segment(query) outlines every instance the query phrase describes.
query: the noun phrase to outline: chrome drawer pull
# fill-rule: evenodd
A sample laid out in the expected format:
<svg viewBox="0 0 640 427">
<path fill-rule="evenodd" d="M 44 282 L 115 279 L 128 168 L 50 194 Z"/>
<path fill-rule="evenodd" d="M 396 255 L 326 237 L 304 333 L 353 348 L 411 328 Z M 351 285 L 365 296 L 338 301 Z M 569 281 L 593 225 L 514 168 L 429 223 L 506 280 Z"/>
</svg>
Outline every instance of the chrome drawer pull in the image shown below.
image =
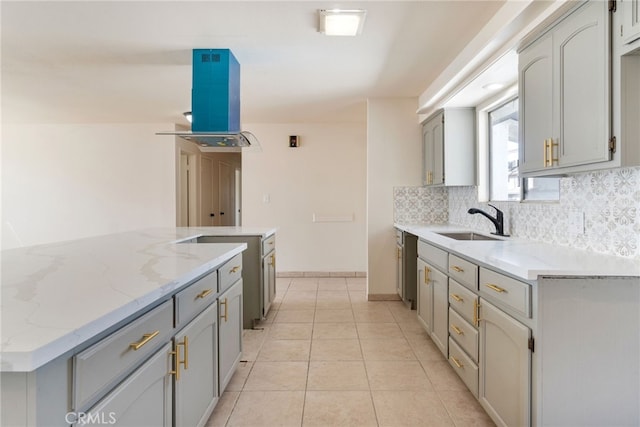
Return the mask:
<svg viewBox="0 0 640 427">
<path fill-rule="evenodd" d="M 455 265 L 450 268 L 455 271 L 460 273 L 461 272 L 465 272 L 463 271 L 465 270 L 460 267 Z"/>
<path fill-rule="evenodd" d="M 462 298 L 456 294 L 450 294 L 451 298 L 458 302 L 463 302 L 463 298 Z"/>
<path fill-rule="evenodd" d="M 456 333 L 456 334 L 460 335 L 464 335 L 464 333 L 461 329 L 456 326 L 452 324 L 451 327 Z"/>
<path fill-rule="evenodd" d="M 149 334 L 143 334 L 142 340 L 138 341 L 140 342 L 130 343 L 129 347 L 136 351 L 146 344 L 151 340 L 158 335 L 160 331 L 158 330 L 154 332 Z"/>
<path fill-rule="evenodd" d="M 508 293 L 505 289 L 493 284 L 486 284 L 484 285 L 495 291 L 499 293 Z"/>
<path fill-rule="evenodd" d="M 208 290 L 204 290 L 196 296 L 196 299 L 203 299 L 210 294 L 213 290 L 211 289 L 206 289 Z"/>
</svg>

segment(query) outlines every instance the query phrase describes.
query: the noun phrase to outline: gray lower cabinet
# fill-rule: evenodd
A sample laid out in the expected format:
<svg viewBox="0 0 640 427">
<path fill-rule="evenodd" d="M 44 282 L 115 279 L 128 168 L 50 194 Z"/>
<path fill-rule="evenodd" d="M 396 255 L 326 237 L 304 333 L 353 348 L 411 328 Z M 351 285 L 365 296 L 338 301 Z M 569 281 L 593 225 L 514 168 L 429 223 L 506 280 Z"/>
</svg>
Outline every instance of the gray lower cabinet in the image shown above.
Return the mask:
<svg viewBox="0 0 640 427">
<path fill-rule="evenodd" d="M 264 315 L 266 316 L 276 295 L 276 251 L 273 249 L 263 257 L 262 262 L 264 284 L 263 287 L 263 296 L 264 300 L 263 304 L 264 308 Z"/>
<path fill-rule="evenodd" d="M 530 397 L 531 381 L 530 377 L 531 353 L 528 344 L 531 333 L 530 329 L 491 304 L 485 300 L 480 298 L 480 317 L 479 334 L 480 338 L 479 375 L 479 382 L 478 399 L 487 412 L 498 425 L 509 426 L 525 426 L 530 424 Z"/>
<path fill-rule="evenodd" d="M 418 303 L 417 305 L 418 317 L 433 341 L 446 358 L 448 355 L 448 279 L 447 275 L 425 260 L 429 255 L 423 250 L 425 245 L 419 245 L 418 249 L 417 268 Z"/>
<path fill-rule="evenodd" d="M 432 287 L 428 278 L 429 274 L 429 266 L 422 259 L 418 258 L 417 261 L 417 287 L 418 291 L 417 312 L 418 319 L 425 329 L 427 333 L 431 334 L 433 327 L 433 296 Z"/>
<path fill-rule="evenodd" d="M 262 235 L 208 236 L 197 237 L 197 243 L 247 243 L 247 248 L 242 254 L 243 302 L 243 329 L 253 329 L 256 323 L 265 318 L 275 297 L 275 244 L 276 236 L 273 234 L 267 237 Z M 272 262 L 271 270 L 265 269 L 264 260 Z M 274 277 L 273 283 L 269 280 Z"/>
<path fill-rule="evenodd" d="M 73 426 L 92 425 L 111 425 L 121 427 L 170 427 L 172 423 L 172 393 L 171 378 L 168 374 L 171 363 L 170 353 L 171 345 L 166 344 L 124 381 L 93 407 L 89 411 L 74 413 L 73 418 L 77 419 Z M 68 413 L 67 421 L 71 420 Z"/>
<path fill-rule="evenodd" d="M 219 318 L 218 322 L 219 340 L 221 344 L 219 347 L 219 389 L 220 395 L 224 392 L 240 361 L 242 354 L 243 292 L 243 282 L 241 278 L 232 286 L 221 295 L 218 299 L 219 308 L 218 313 Z"/>
<path fill-rule="evenodd" d="M 173 365 L 172 373 L 174 378 L 175 394 L 175 426 L 203 426 L 213 410 L 219 398 L 217 383 L 218 329 L 218 319 L 217 304 L 212 304 L 201 313 L 178 333 L 174 336 Z"/>
</svg>

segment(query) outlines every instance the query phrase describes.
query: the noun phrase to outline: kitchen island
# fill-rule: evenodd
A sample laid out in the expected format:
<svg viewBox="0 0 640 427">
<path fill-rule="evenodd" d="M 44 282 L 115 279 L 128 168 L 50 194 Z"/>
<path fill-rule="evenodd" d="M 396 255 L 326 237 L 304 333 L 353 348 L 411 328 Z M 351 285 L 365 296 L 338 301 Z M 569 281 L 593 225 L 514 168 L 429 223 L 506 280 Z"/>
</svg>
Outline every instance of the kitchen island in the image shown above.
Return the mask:
<svg viewBox="0 0 640 427">
<path fill-rule="evenodd" d="M 417 237 L 418 319 L 459 376 L 497 425 L 640 425 L 640 270 L 638 261 L 515 238 L 494 236 L 450 225 L 416 226 L 397 224 L 394 226 Z"/>
<path fill-rule="evenodd" d="M 203 243 L 243 243 L 247 245 L 247 249 L 243 253 L 243 292 L 244 296 L 243 319 L 243 328 L 248 329 L 253 329 L 259 321 L 265 319 L 276 295 L 276 228 L 233 226 L 223 226 L 221 227 L 192 227 L 184 229 L 176 229 L 177 237 L 181 236 L 179 242 Z M 195 237 L 193 233 L 198 233 Z M 185 239 L 184 235 L 189 235 Z"/>
<path fill-rule="evenodd" d="M 2 251 L 1 373 L 2 387 L 2 425 L 52 425 L 87 424 L 82 414 L 90 414 L 94 423 L 98 420 L 116 425 L 135 424 L 144 413 L 146 421 L 158 425 L 172 425 L 174 416 L 188 425 L 198 425 L 208 417 L 240 359 L 242 326 L 242 252 L 247 248 L 245 243 L 196 244 L 179 242 L 200 236 L 207 229 L 168 228 L 136 231 Z M 204 389 L 189 387 L 202 382 Z"/>
</svg>

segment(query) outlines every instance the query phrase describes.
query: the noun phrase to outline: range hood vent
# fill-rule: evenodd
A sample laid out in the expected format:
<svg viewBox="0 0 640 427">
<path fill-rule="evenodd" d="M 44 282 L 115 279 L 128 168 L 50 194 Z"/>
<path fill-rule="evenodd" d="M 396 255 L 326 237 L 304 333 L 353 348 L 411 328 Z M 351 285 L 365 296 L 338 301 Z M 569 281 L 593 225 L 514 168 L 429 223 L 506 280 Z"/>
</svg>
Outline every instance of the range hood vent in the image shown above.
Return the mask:
<svg viewBox="0 0 640 427">
<path fill-rule="evenodd" d="M 228 148 L 259 147 L 259 143 L 256 137 L 249 132 L 240 130 L 240 65 L 230 49 L 193 49 L 192 76 L 192 101 L 191 105 L 192 121 L 192 131 L 159 132 L 158 135 L 174 135 L 195 143 L 202 147 Z"/>
</svg>

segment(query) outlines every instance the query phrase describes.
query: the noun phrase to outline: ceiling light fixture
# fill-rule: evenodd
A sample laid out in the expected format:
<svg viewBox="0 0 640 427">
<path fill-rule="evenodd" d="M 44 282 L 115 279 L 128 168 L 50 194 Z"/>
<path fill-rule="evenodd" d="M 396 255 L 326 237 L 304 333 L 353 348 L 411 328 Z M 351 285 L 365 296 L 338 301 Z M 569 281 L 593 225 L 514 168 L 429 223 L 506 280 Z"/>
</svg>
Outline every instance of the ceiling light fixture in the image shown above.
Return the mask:
<svg viewBox="0 0 640 427">
<path fill-rule="evenodd" d="M 322 9 L 318 9 L 318 32 L 328 35 L 335 36 L 355 36 L 361 34 L 366 14 L 366 10 L 350 10 L 332 9 L 328 10 Z"/>
</svg>

